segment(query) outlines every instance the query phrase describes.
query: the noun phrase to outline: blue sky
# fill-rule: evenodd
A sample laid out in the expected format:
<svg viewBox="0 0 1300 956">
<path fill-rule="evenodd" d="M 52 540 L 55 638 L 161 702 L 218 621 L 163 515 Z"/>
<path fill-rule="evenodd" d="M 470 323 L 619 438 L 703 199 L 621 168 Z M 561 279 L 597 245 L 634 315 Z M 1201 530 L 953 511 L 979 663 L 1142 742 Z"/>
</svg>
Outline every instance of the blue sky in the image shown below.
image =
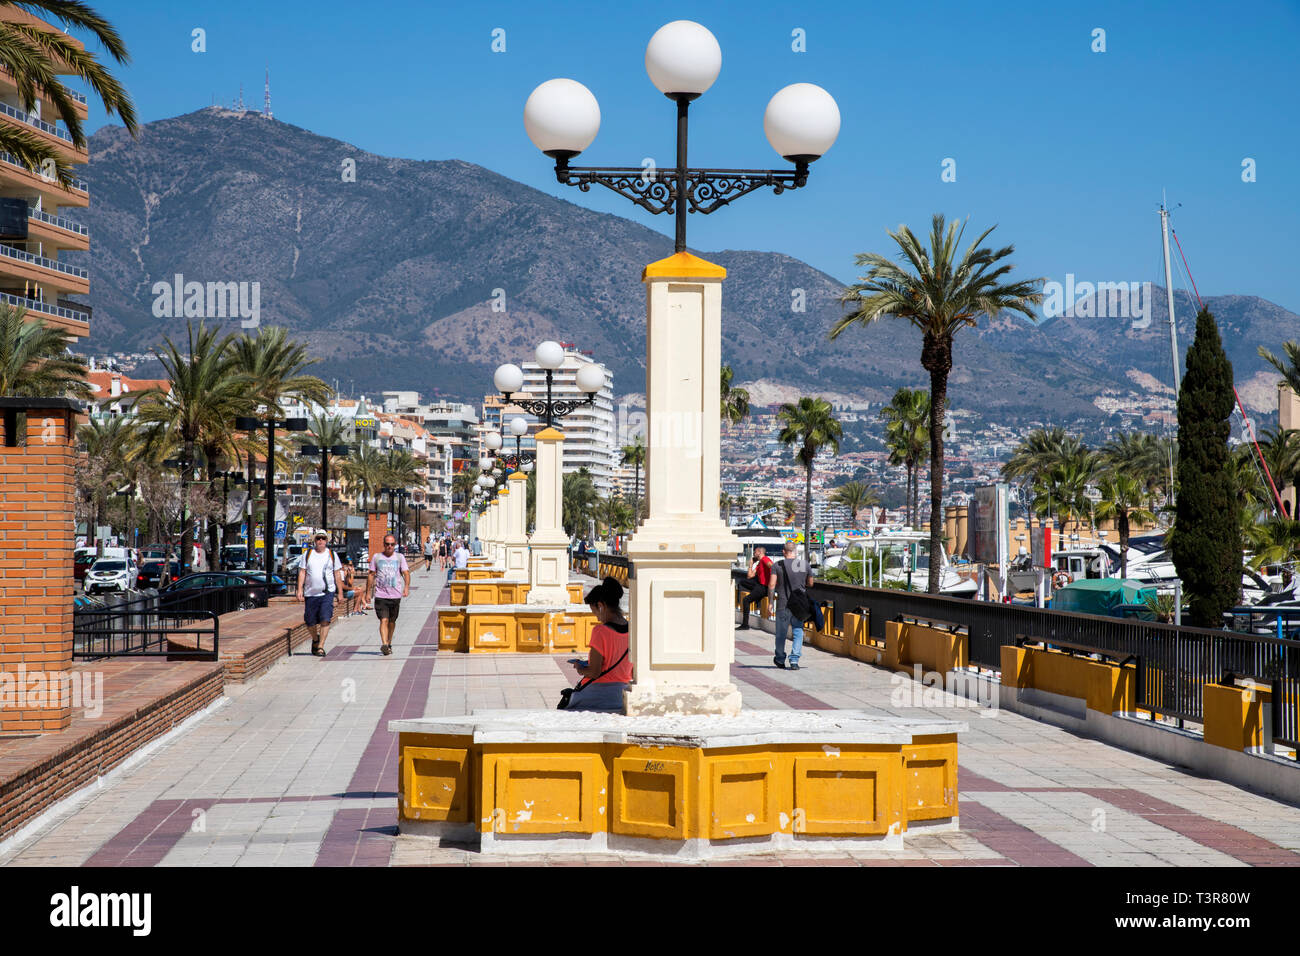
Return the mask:
<svg viewBox="0 0 1300 956">
<path fill-rule="evenodd" d="M 380 154 L 421 159 L 462 158 L 580 204 L 625 216 L 671 235 L 671 219 L 651 216 L 612 193 L 562 188 L 522 130 L 522 104 L 535 85 L 554 76 L 569 76 L 589 86 L 601 104 L 602 131 L 578 163 L 598 165 L 670 164 L 673 148 L 673 107 L 651 84 L 643 68 L 644 44 L 669 19 L 697 19 L 716 33 L 724 61 L 718 82 L 692 107 L 691 164 L 747 168 L 782 165 L 762 132 L 762 112 L 773 92 L 794 81 L 816 82 L 837 97 L 844 123 L 838 143 L 814 166 L 809 188 L 780 196 L 756 195 L 688 224 L 691 249 L 761 249 L 794 255 L 846 282 L 855 279 L 854 252 L 894 250 L 884 230 L 906 223 L 919 232 L 935 211 L 997 228 L 992 240 L 1015 244 L 1018 274 L 1057 280 L 1163 282 L 1157 210 L 1163 188 L 1176 208 L 1172 219 L 1202 294 L 1254 293 L 1299 313 L 1300 107 L 1300 1 L 1260 0 L 1244 6 L 1212 2 L 1050 2 L 774 3 L 457 3 L 273 0 L 98 0 L 93 4 L 121 30 L 134 59 L 122 75 L 145 122 L 232 101 L 242 81 L 246 105 L 260 109 L 264 66 L 270 62 L 275 117 Z M 206 53 L 192 52 L 191 30 L 206 30 Z M 941 163 L 956 161 L 956 182 L 941 182 Z M 505 30 L 505 53 L 492 53 L 492 31 Z M 1256 182 L 1241 181 L 1245 158 L 1256 161 Z M 796 28 L 806 35 L 806 53 L 791 50 Z M 1097 28 L 1105 31 L 1105 52 L 1092 52 Z M 92 129 L 103 122 L 92 106 Z"/>
</svg>

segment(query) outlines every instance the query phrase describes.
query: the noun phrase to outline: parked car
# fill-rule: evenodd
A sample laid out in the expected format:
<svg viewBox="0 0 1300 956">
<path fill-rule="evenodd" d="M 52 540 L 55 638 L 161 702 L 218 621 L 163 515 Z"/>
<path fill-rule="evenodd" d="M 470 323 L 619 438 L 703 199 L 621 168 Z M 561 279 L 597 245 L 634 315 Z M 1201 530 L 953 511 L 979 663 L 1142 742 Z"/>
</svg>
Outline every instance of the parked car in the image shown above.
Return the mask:
<svg viewBox="0 0 1300 956">
<path fill-rule="evenodd" d="M 160 588 L 160 593 L 177 597 L 193 595 L 196 600 L 194 606 L 222 613 L 232 610 L 244 610 L 267 605 L 267 589 L 264 585 L 237 574 L 221 572 L 200 572 L 186 575 Z M 174 601 L 168 606 L 176 606 Z"/>
<path fill-rule="evenodd" d="M 97 559 L 97 547 L 90 546 L 76 548 L 74 552 L 74 581 L 79 582 L 84 581 L 87 572 L 91 566 Z"/>
<path fill-rule="evenodd" d="M 157 588 L 165 584 L 177 581 L 181 575 L 180 563 L 175 561 L 165 562 L 159 559 L 143 561 L 136 576 L 137 587 L 141 589 L 148 588 Z"/>
<path fill-rule="evenodd" d="M 271 596 L 278 596 L 286 594 L 290 587 L 280 575 L 272 575 L 272 583 L 269 592 Z M 260 585 L 264 585 L 266 578 L 264 571 L 243 571 L 234 573 L 241 577 Z"/>
<path fill-rule="evenodd" d="M 113 591 L 130 591 L 135 585 L 136 568 L 125 558 L 100 558 L 87 571 L 83 585 L 84 594 L 92 594 Z"/>
</svg>

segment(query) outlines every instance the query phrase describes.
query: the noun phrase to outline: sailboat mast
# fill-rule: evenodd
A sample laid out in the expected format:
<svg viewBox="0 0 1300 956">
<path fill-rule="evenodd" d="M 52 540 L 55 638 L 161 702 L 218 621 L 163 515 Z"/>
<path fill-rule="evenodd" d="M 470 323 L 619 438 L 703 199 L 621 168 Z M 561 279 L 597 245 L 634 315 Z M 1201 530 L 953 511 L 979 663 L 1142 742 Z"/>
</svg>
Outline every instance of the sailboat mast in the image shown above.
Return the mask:
<svg viewBox="0 0 1300 956">
<path fill-rule="evenodd" d="M 1163 247 L 1164 264 L 1172 358 L 1173 362 L 1175 403 L 1180 391 L 1181 380 L 1180 371 L 1180 355 L 1178 347 L 1174 307 L 1169 241 L 1168 210 L 1163 200 L 1160 213 Z"/>
</svg>

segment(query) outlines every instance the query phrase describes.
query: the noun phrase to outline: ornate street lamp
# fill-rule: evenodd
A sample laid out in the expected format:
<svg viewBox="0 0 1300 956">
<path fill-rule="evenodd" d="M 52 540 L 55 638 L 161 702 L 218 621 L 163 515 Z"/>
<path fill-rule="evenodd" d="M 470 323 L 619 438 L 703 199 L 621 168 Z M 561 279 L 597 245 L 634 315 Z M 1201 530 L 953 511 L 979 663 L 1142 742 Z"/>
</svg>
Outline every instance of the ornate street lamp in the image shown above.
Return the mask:
<svg viewBox="0 0 1300 956">
<path fill-rule="evenodd" d="M 516 451 L 514 456 L 502 455 L 498 456 L 507 468 L 513 471 L 519 471 L 526 472 L 531 470 L 535 457 L 534 453 L 522 451 L 521 446 L 522 436 L 527 433 L 528 423 L 523 417 L 514 417 L 509 424 L 509 430 L 516 443 Z M 500 449 L 503 444 L 503 436 L 497 432 L 490 432 L 485 437 L 485 443 L 488 448 L 495 451 Z"/>
<path fill-rule="evenodd" d="M 263 537 L 264 541 L 264 567 L 267 583 L 272 580 L 274 564 L 275 540 L 274 534 L 275 484 L 274 472 L 275 430 L 278 425 L 289 431 L 299 432 L 308 430 L 308 422 L 306 418 L 290 418 L 282 420 L 240 416 L 235 419 L 235 428 L 241 431 L 253 432 L 262 427 L 267 429 L 268 447 L 265 481 L 266 505 L 266 518 Z"/>
<path fill-rule="evenodd" d="M 794 164 L 794 170 L 688 168 L 687 155 L 689 104 L 712 86 L 721 68 L 721 50 L 712 33 L 697 22 L 681 20 L 668 23 L 655 33 L 646 48 L 645 67 L 653 84 L 677 106 L 676 168 L 667 170 L 642 167 L 572 167 L 568 163 L 594 141 L 600 126 L 600 106 L 586 87 L 572 79 L 552 79 L 536 87 L 524 106 L 524 125 L 531 142 L 554 161 L 557 181 L 588 191 L 593 182 L 605 186 L 655 214 L 676 213 L 675 252 L 686 252 L 686 212 L 708 214 L 750 192 L 770 186 L 776 194 L 807 185 L 810 163 L 822 156 L 836 140 L 840 126 L 840 114 L 834 99 L 823 89 L 810 83 L 796 83 L 779 90 L 769 102 L 764 115 L 764 129 L 770 144 L 781 157 Z"/>
<path fill-rule="evenodd" d="M 604 385 L 605 373 L 603 366 L 595 363 L 584 364 L 575 375 L 577 388 L 585 395 L 579 399 L 553 399 L 553 374 L 564 362 L 564 349 L 558 342 L 546 341 L 535 348 L 535 363 L 545 371 L 546 399 L 519 398 L 514 395 L 523 388 L 523 370 L 514 364 L 502 364 L 494 374 L 494 383 L 506 403 L 516 405 L 545 422 L 547 428 L 553 427 L 555 421 L 569 415 L 577 408 L 594 403 L 596 395 Z"/>
<path fill-rule="evenodd" d="M 524 125 L 533 144 L 553 159 L 558 182 L 585 190 L 597 182 L 654 213 L 671 212 L 676 218 L 675 255 L 647 265 L 641 277 L 646 287 L 646 409 L 652 437 L 667 423 L 689 418 L 697 442 L 651 441 L 647 458 L 648 516 L 628 543 L 627 554 L 636 567 L 630 590 L 630 641 L 633 679 L 625 697 L 626 714 L 739 714 L 742 698 L 730 675 L 734 652 L 731 565 L 740 545 L 716 513 L 720 489 L 719 369 L 721 364 L 722 285 L 727 270 L 687 252 L 686 213 L 709 213 L 764 187 L 778 194 L 807 184 L 810 164 L 831 149 L 841 124 L 835 100 L 822 88 L 802 82 L 779 90 L 768 103 L 763 124 L 770 145 L 793 169 L 692 169 L 687 162 L 689 104 L 710 88 L 720 73 L 721 53 L 714 35 L 698 23 L 674 20 L 655 33 L 645 51 L 645 66 L 652 83 L 677 106 L 676 168 L 574 167 L 569 162 L 591 145 L 599 129 L 600 109 L 591 93 L 575 80 L 551 80 L 534 89 L 524 108 Z M 538 435 L 538 526 L 542 526 L 542 475 L 551 471 L 552 448 Z M 561 589 L 540 588 L 534 580 L 529 601 L 544 590 L 558 598 Z M 501 369 L 507 379 L 497 386 L 513 384 L 510 368 Z"/>
</svg>

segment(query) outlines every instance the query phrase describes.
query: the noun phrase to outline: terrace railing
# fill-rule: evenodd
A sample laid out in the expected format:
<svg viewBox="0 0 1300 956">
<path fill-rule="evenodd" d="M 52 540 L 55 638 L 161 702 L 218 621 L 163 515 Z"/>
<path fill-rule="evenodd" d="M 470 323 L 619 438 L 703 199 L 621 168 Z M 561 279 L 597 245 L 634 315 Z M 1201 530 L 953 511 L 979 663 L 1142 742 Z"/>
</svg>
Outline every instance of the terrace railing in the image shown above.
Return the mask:
<svg viewBox="0 0 1300 956">
<path fill-rule="evenodd" d="M 870 637 L 883 642 L 885 623 L 902 618 L 920 618 L 954 623 L 967 635 L 969 660 L 973 666 L 994 671 L 1001 670 L 1001 648 L 1026 640 L 1046 644 L 1086 646 L 1122 659 L 1132 657 L 1141 661 L 1142 675 L 1139 708 L 1161 716 L 1199 723 L 1204 720 L 1203 697 L 1204 685 L 1230 678 L 1250 678 L 1272 689 L 1272 735 L 1275 740 L 1300 748 L 1300 640 L 1078 613 L 820 581 L 809 592 L 813 600 L 831 606 L 834 626 L 841 627 L 845 611 L 868 609 Z"/>
</svg>

